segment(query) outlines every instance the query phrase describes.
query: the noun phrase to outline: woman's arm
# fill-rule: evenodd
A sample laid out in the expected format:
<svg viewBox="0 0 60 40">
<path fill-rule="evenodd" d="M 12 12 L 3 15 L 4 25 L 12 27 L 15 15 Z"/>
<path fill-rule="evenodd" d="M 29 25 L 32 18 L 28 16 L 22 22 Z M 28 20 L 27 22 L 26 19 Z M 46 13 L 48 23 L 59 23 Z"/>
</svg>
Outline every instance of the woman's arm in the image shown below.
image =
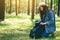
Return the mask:
<svg viewBox="0 0 60 40">
<path fill-rule="evenodd" d="M 39 24 L 43 25 L 47 25 L 45 24 L 49 25 L 53 24 L 55 20 L 55 16 L 53 12 L 51 10 L 48 15 L 49 16 L 49 20 L 45 22 L 42 22 Z"/>
<path fill-rule="evenodd" d="M 53 12 L 51 10 L 49 13 L 49 20 L 45 22 L 45 23 L 49 25 L 53 24 L 55 20 L 55 16 Z"/>
</svg>

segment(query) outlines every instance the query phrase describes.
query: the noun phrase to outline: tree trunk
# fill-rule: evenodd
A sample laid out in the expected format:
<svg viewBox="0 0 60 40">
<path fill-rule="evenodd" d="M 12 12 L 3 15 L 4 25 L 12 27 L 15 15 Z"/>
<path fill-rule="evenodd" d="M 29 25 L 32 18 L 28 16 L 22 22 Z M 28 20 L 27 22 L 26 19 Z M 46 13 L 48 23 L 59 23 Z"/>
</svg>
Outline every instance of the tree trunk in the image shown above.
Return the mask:
<svg viewBox="0 0 60 40">
<path fill-rule="evenodd" d="M 17 4 L 17 0 L 16 1 L 16 5 L 15 3 L 16 7 L 15 5 L 16 9 L 16 17 L 18 14 L 18 9 Z"/>
<path fill-rule="evenodd" d="M 28 0 L 28 15 L 30 15 L 30 0 Z"/>
<path fill-rule="evenodd" d="M 20 0 L 19 0 L 19 4 L 18 13 L 20 13 Z"/>
<path fill-rule="evenodd" d="M 11 14 L 12 10 L 12 0 L 10 0 L 10 7 L 9 14 Z"/>
<path fill-rule="evenodd" d="M 35 0 L 32 0 L 32 14 L 31 18 L 34 19 L 34 10 L 35 4 Z"/>
<path fill-rule="evenodd" d="M 51 0 L 50 8 L 52 9 L 53 0 Z"/>
<path fill-rule="evenodd" d="M 5 12 L 5 0 L 0 0 L 0 21 L 3 21 L 4 20 Z"/>
<path fill-rule="evenodd" d="M 57 16 L 60 16 L 60 0 L 58 0 L 58 11 Z"/>
</svg>

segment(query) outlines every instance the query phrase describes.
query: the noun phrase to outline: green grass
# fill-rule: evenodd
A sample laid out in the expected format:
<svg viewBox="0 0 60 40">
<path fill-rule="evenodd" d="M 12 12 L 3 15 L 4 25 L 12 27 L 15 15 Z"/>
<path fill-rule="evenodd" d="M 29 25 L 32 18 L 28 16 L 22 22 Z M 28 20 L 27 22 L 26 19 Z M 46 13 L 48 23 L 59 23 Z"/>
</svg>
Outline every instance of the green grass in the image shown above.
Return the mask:
<svg viewBox="0 0 60 40">
<path fill-rule="evenodd" d="M 56 22 L 57 30 L 55 34 L 56 34 L 56 37 L 50 37 L 46 38 L 34 39 L 29 38 L 29 34 L 30 30 L 34 25 L 34 21 L 38 19 L 39 19 L 39 15 L 35 15 L 35 19 L 33 20 L 31 20 L 31 16 L 29 16 L 25 14 L 20 14 L 17 16 L 14 15 L 16 14 L 10 14 L 12 15 L 6 14 L 5 17 L 5 21 L 0 22 L 0 40 L 60 40 L 60 29 L 59 31 L 60 27 L 60 18 L 58 17 L 56 17 Z"/>
</svg>

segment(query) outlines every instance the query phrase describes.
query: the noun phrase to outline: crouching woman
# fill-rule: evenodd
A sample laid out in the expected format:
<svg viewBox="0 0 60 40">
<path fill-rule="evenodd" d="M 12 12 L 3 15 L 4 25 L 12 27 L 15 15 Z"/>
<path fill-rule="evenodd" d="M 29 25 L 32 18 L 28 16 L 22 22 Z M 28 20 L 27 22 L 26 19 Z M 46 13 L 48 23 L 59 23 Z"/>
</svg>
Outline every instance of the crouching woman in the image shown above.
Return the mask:
<svg viewBox="0 0 60 40">
<path fill-rule="evenodd" d="M 38 8 L 38 9 L 40 13 L 41 21 L 40 20 L 36 21 L 35 25 L 31 32 L 30 35 L 30 37 L 34 37 L 34 36 L 35 35 L 35 39 L 36 38 L 43 37 L 48 37 L 50 33 L 53 37 L 54 35 L 55 30 L 56 31 L 55 18 L 54 12 L 47 6 L 45 2 L 40 2 Z M 34 35 L 32 35 L 31 34 L 35 34 Z M 38 31 L 38 29 L 39 29 L 39 30 Z M 34 30 L 36 31 L 33 31 Z M 42 32 L 42 30 L 43 30 L 43 31 Z M 40 35 L 40 36 L 39 37 L 39 35 Z"/>
</svg>

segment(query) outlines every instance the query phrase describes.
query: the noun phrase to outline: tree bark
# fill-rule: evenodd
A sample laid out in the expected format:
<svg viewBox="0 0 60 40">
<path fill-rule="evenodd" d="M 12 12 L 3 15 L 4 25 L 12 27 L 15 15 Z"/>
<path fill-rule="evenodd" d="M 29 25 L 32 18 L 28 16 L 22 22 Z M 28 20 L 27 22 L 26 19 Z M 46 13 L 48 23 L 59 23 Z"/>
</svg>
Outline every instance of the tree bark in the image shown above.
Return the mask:
<svg viewBox="0 0 60 40">
<path fill-rule="evenodd" d="M 58 0 L 58 11 L 57 16 L 60 16 L 60 0 Z"/>
<path fill-rule="evenodd" d="M 18 14 L 18 9 L 17 4 L 17 0 L 16 1 L 16 5 L 15 3 L 16 7 L 15 5 L 16 9 L 16 17 Z"/>
<path fill-rule="evenodd" d="M 31 18 L 34 19 L 34 12 L 35 4 L 35 0 L 32 0 L 32 14 Z"/>
<path fill-rule="evenodd" d="M 20 0 L 19 0 L 19 4 L 18 13 L 20 13 Z"/>
<path fill-rule="evenodd" d="M 52 9 L 53 0 L 51 0 L 50 8 Z"/>
<path fill-rule="evenodd" d="M 30 15 L 30 0 L 28 0 L 28 15 Z"/>
<path fill-rule="evenodd" d="M 12 0 L 10 0 L 10 7 L 9 14 L 11 14 L 12 10 Z"/>
<path fill-rule="evenodd" d="M 5 12 L 5 0 L 0 0 L 0 21 L 3 21 L 4 20 Z"/>
</svg>

